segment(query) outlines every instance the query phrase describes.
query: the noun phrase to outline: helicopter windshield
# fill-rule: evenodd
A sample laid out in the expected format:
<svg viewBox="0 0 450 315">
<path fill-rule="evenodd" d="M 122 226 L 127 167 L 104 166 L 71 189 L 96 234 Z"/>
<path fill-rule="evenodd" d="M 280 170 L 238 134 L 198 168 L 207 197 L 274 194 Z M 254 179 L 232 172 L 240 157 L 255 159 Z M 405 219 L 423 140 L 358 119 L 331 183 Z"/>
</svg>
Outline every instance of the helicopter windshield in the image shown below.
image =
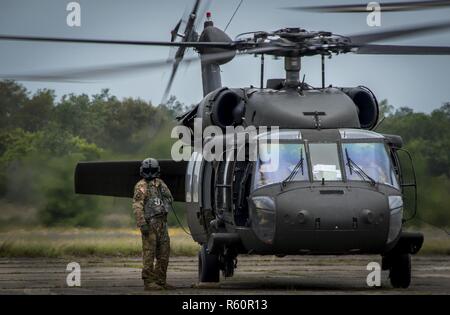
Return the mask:
<svg viewBox="0 0 450 315">
<path fill-rule="evenodd" d="M 310 173 L 313 181 L 343 181 L 343 167 L 345 170 L 346 180 L 375 182 L 399 188 L 397 178 L 384 143 L 380 142 L 345 142 L 340 145 L 334 142 L 326 143 L 311 143 L 307 145 L 302 142 L 291 141 L 276 143 L 261 143 L 258 147 L 258 156 L 255 166 L 254 189 L 271 184 L 292 181 L 310 181 Z M 342 165 L 339 156 L 341 148 L 343 158 Z"/>
<path fill-rule="evenodd" d="M 336 143 L 311 143 L 309 146 L 311 162 L 313 173 L 313 180 L 342 181 L 342 176 L 341 172 L 339 159 L 338 154 L 338 148 Z"/>
<path fill-rule="evenodd" d="M 282 182 L 291 176 L 290 180 L 295 181 L 305 181 L 309 180 L 308 171 L 308 164 L 306 161 L 306 153 L 304 144 L 302 143 L 288 142 L 290 143 L 280 143 L 260 144 L 258 148 L 258 157 L 256 165 L 255 182 L 256 188 L 274 183 Z M 293 172 L 297 165 L 297 172 Z M 303 159 L 303 163 L 299 162 Z"/>
<path fill-rule="evenodd" d="M 398 184 L 395 173 L 384 145 L 384 143 L 376 142 L 370 143 L 343 143 L 342 148 L 344 153 L 344 160 L 346 175 L 348 180 L 362 181 L 366 179 L 353 170 L 352 166 L 352 162 L 358 166 L 365 173 L 376 182 L 389 185 L 398 188 Z"/>
</svg>

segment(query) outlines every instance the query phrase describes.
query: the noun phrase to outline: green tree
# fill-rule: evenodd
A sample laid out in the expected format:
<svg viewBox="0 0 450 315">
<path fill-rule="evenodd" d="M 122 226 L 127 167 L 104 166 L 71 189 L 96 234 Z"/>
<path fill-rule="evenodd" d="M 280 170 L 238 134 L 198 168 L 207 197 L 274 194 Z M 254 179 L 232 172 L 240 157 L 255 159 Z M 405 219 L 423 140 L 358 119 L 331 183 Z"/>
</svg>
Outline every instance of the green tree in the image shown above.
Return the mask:
<svg viewBox="0 0 450 315">
<path fill-rule="evenodd" d="M 45 127 L 52 119 L 52 113 L 54 108 L 54 104 L 55 96 L 54 91 L 45 89 L 43 90 L 38 90 L 29 100 L 25 101 L 16 113 L 13 120 L 16 126 L 21 128 L 27 131 L 34 132 L 38 131 Z"/>
<path fill-rule="evenodd" d="M 12 118 L 16 116 L 17 113 L 23 105 L 24 103 L 28 101 L 28 97 L 26 89 L 21 85 L 17 83 L 12 81 L 7 80 L 5 81 L 0 81 L 0 128 L 3 130 L 10 128 L 16 128 L 13 124 Z"/>
<path fill-rule="evenodd" d="M 73 171 L 77 161 L 84 158 L 83 156 L 72 155 L 61 158 L 57 158 L 51 159 L 48 166 L 47 175 L 41 181 L 40 186 L 40 190 L 45 199 L 45 203 L 39 208 L 39 219 L 42 224 L 46 226 L 69 226 L 94 227 L 99 225 L 99 220 L 102 210 L 98 202 L 98 197 L 90 196 L 83 196 L 75 195 L 73 189 Z"/>
</svg>

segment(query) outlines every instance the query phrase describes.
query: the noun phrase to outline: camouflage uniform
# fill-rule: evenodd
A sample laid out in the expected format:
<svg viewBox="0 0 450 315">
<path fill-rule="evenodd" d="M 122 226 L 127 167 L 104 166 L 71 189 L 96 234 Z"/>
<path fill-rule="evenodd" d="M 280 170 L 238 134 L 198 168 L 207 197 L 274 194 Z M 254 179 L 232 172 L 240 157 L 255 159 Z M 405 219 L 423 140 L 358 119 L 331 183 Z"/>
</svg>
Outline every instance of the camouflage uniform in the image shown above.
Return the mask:
<svg viewBox="0 0 450 315">
<path fill-rule="evenodd" d="M 166 285 L 166 273 L 169 261 L 170 243 L 167 226 L 167 215 L 162 215 L 146 220 L 144 214 L 144 210 L 147 203 L 156 200 L 158 204 L 162 201 L 158 198 L 162 198 L 167 203 L 171 203 L 173 198 L 166 184 L 160 178 L 156 178 L 148 181 L 144 179 L 140 180 L 136 185 L 134 190 L 133 205 L 133 210 L 139 229 L 142 225 L 149 224 L 149 234 L 142 233 L 143 259 L 143 264 L 142 277 L 146 286 L 151 283 L 155 283 L 159 285 Z M 153 263 L 156 258 L 156 264 Z"/>
</svg>

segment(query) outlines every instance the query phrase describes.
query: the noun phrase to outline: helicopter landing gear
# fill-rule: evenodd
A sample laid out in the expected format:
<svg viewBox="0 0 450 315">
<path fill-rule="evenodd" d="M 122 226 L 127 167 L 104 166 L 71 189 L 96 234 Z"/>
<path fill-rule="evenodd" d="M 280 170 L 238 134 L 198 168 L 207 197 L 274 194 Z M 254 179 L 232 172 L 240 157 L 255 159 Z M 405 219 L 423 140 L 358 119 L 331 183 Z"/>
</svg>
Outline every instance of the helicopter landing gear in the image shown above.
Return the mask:
<svg viewBox="0 0 450 315">
<path fill-rule="evenodd" d="M 217 255 L 212 254 L 208 253 L 206 244 L 202 244 L 200 252 L 199 250 L 198 259 L 199 282 L 219 282 L 220 276 L 219 259 Z"/>
<path fill-rule="evenodd" d="M 394 288 L 408 288 L 411 282 L 411 255 L 408 253 L 399 253 L 391 255 L 385 256 L 384 255 L 382 264 L 384 269 L 389 269 L 389 276 L 391 284 Z"/>
<path fill-rule="evenodd" d="M 228 248 L 225 248 L 224 252 L 220 257 L 220 263 L 223 277 L 231 277 L 234 275 L 234 271 L 237 266 L 237 256 L 233 251 Z"/>
</svg>

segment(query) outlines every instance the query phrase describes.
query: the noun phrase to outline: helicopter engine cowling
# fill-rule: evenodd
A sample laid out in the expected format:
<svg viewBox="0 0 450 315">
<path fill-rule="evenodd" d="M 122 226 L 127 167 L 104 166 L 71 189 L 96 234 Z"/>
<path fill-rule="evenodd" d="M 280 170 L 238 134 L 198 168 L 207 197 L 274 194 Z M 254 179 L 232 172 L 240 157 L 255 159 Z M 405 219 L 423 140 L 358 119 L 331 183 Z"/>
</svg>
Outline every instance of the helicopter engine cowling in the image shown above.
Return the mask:
<svg viewBox="0 0 450 315">
<path fill-rule="evenodd" d="M 202 127 L 203 129 L 209 126 L 214 125 L 218 126 L 224 130 L 228 126 L 235 126 L 241 124 L 244 115 L 245 105 L 243 98 L 239 94 L 232 90 L 227 88 L 222 88 L 208 94 L 200 104 L 198 109 L 197 116 L 202 118 Z"/>
<path fill-rule="evenodd" d="M 365 87 L 361 86 L 353 88 L 341 88 L 342 91 L 350 97 L 355 104 L 358 112 L 358 117 L 360 122 L 361 128 L 372 130 L 376 125 L 378 120 L 379 114 L 379 108 L 377 100 L 375 96 L 372 91 Z"/>
</svg>

